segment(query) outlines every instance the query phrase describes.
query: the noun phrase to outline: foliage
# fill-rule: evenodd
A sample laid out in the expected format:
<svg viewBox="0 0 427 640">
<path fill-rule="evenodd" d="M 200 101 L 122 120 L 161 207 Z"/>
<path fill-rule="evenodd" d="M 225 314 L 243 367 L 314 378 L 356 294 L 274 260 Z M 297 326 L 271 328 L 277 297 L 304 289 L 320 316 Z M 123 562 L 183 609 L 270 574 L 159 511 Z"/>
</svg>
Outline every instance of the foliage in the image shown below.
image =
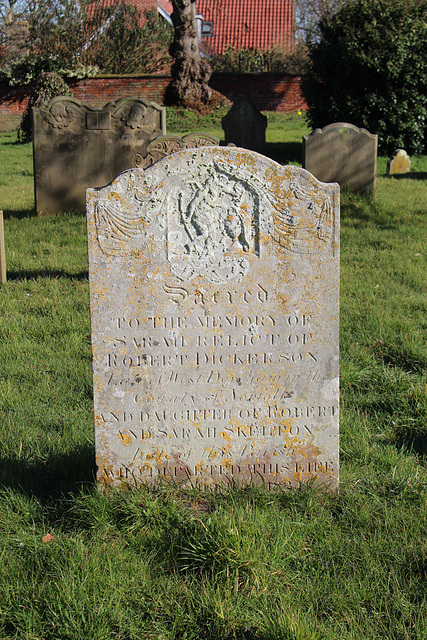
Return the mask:
<svg viewBox="0 0 427 640">
<path fill-rule="evenodd" d="M 5 63 L 0 69 L 0 78 L 8 81 L 10 86 L 21 85 L 33 85 L 41 73 L 54 73 L 66 78 L 70 72 L 66 65 L 66 62 L 57 54 L 43 54 L 39 53 L 22 57 L 17 60 Z"/>
<path fill-rule="evenodd" d="M 342 6 L 348 1 L 346 0 L 294 0 L 294 10 L 295 32 L 296 42 L 306 44 L 317 41 L 319 34 L 319 24 L 321 20 L 331 16 Z"/>
<path fill-rule="evenodd" d="M 88 77 L 97 72 L 108 73 L 151 73 L 165 67 L 170 61 L 168 48 L 172 38 L 172 29 L 166 21 L 157 18 L 156 11 L 145 12 L 143 20 L 136 8 L 123 0 L 117 3 L 103 3 L 99 1 L 82 8 L 73 0 L 38 0 L 30 3 L 27 9 L 27 17 L 29 24 L 29 37 L 30 55 L 4 65 L 0 71 L 0 75 L 9 80 L 11 84 L 32 83 L 42 71 L 55 72 L 64 77 Z"/>
<path fill-rule="evenodd" d="M 57 74 L 52 72 L 44 72 L 39 75 L 34 86 L 27 106 L 22 118 L 18 132 L 18 137 L 21 142 L 29 142 L 32 138 L 32 109 L 47 103 L 53 98 L 57 96 L 72 95 L 67 83 Z"/>
<path fill-rule="evenodd" d="M 304 72 L 307 64 L 307 53 L 304 45 L 295 46 L 290 49 L 280 45 L 276 45 L 270 49 L 264 50 L 254 48 L 235 50 L 232 46 L 221 54 L 213 56 L 210 60 L 213 71 L 220 72 L 239 72 L 243 73 L 264 72 L 277 72 L 295 74 L 300 74 Z"/>
<path fill-rule="evenodd" d="M 98 11 L 86 27 L 87 32 L 93 30 L 97 24 L 98 30 L 104 25 L 108 25 L 97 37 L 95 42 L 85 49 L 79 60 L 85 65 L 97 66 L 103 73 L 153 73 L 166 67 L 171 61 L 168 51 L 172 38 L 172 29 L 168 22 L 158 18 L 156 10 L 145 11 L 143 25 L 140 24 L 140 16 L 136 9 L 122 0 L 119 4 L 113 4 Z"/>
<path fill-rule="evenodd" d="M 304 112 L 285 113 L 277 112 L 266 112 L 267 117 L 266 142 L 266 155 L 281 164 L 296 164 L 301 166 L 302 160 L 302 150 L 301 141 L 304 135 L 309 135 L 311 130 L 307 123 Z M 230 106 L 221 106 L 212 109 L 210 113 L 203 113 L 176 107 L 167 107 L 166 124 L 167 122 L 167 132 L 182 135 L 197 131 L 203 131 L 223 140 L 225 135 L 221 124 L 222 118 L 230 111 Z"/>
<path fill-rule="evenodd" d="M 219 138 L 223 137 L 223 132 L 221 128 L 221 120 L 228 112 L 231 106 L 219 106 L 215 108 L 209 113 L 205 114 L 200 112 L 179 107 L 174 107 L 168 106 L 166 113 L 166 126 L 168 132 L 172 131 L 181 135 L 196 131 L 216 128 L 214 135 Z"/>
<path fill-rule="evenodd" d="M 310 46 L 310 69 L 301 86 L 309 107 L 309 119 L 313 127 L 322 127 L 335 121 L 346 121 L 378 134 L 380 151 L 388 154 L 398 147 L 403 147 L 410 153 L 419 153 L 427 149 L 427 60 L 425 54 L 427 47 L 427 2 L 414 0 L 355 0 L 336 12 L 335 16 L 320 23 L 320 40 Z"/>
</svg>

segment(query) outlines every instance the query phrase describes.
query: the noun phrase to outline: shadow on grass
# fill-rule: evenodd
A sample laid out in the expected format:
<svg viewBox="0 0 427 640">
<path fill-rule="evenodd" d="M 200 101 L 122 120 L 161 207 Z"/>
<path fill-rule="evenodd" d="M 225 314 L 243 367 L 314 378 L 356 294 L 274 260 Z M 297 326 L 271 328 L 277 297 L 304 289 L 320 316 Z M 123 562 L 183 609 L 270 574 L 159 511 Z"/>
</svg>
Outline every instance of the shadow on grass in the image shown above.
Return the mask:
<svg viewBox="0 0 427 640">
<path fill-rule="evenodd" d="M 427 172 L 410 172 L 406 174 L 392 174 L 394 175 L 384 174 L 383 177 L 385 177 L 391 180 L 395 179 L 400 180 L 410 179 L 415 180 L 427 180 Z"/>
<path fill-rule="evenodd" d="M 18 138 L 16 138 L 12 140 L 4 140 L 1 142 L 2 146 L 22 146 L 29 143 L 20 141 Z M 6 133 L 0 134 L 4 136 L 9 136 L 9 134 L 12 138 L 13 132 L 9 132 L 11 133 Z"/>
<path fill-rule="evenodd" d="M 427 453 L 427 440 L 425 434 L 417 435 L 413 435 L 409 433 L 406 435 L 401 435 L 400 437 L 396 437 L 396 439 L 394 443 L 397 449 L 402 449 L 407 452 L 415 455 L 421 458 L 425 458 Z"/>
<path fill-rule="evenodd" d="M 377 228 L 384 230 L 396 230 L 399 225 L 384 213 L 371 196 L 364 196 L 351 194 L 344 188 L 341 189 L 341 221 L 352 221 L 354 227 L 365 227 L 368 225 L 373 225 Z"/>
<path fill-rule="evenodd" d="M 88 280 L 88 270 L 75 273 L 69 273 L 63 270 L 57 270 L 41 269 L 43 270 L 13 271 L 7 271 L 7 281 L 21 281 L 42 278 L 54 279 L 65 278 L 72 280 L 77 280 L 81 281 Z"/>
<path fill-rule="evenodd" d="M 270 158 L 281 164 L 292 164 L 296 163 L 300 165 L 302 164 L 302 144 L 297 142 L 268 142 L 266 144 L 265 155 Z"/>
<path fill-rule="evenodd" d="M 406 373 L 410 374 L 421 375 L 427 370 L 427 358 L 421 355 L 405 349 L 402 346 L 388 345 L 381 340 L 374 343 L 374 352 L 375 356 L 380 362 L 386 366 L 400 369 Z"/>
<path fill-rule="evenodd" d="M 39 460 L 34 463 L 16 458 L 0 458 L 0 483 L 3 487 L 22 492 L 43 502 L 68 494 L 81 491 L 82 486 L 87 485 L 94 486 L 96 473 L 94 449 L 93 445 L 86 444 L 67 454 L 53 456 L 44 461 Z"/>
<path fill-rule="evenodd" d="M 36 217 L 35 207 L 31 208 L 18 210 L 3 209 L 3 216 L 5 220 L 11 219 L 15 219 L 22 220 L 22 219 Z"/>
</svg>

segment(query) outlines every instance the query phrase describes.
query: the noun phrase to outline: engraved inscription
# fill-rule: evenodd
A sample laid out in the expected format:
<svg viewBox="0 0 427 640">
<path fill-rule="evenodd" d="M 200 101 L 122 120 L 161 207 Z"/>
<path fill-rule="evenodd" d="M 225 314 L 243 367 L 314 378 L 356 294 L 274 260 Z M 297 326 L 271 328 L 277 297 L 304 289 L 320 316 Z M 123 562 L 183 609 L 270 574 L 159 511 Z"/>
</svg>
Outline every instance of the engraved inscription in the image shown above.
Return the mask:
<svg viewBox="0 0 427 640">
<path fill-rule="evenodd" d="M 272 486 L 292 486 L 312 478 L 336 486 L 338 478 L 338 216 L 336 187 L 321 184 L 298 167 L 282 167 L 259 155 L 236 148 L 204 147 L 174 152 L 145 170 L 135 169 L 122 174 L 109 187 L 91 193 L 88 220 L 97 466 L 99 481 L 111 486 L 163 480 L 204 484 L 262 482 Z"/>
</svg>

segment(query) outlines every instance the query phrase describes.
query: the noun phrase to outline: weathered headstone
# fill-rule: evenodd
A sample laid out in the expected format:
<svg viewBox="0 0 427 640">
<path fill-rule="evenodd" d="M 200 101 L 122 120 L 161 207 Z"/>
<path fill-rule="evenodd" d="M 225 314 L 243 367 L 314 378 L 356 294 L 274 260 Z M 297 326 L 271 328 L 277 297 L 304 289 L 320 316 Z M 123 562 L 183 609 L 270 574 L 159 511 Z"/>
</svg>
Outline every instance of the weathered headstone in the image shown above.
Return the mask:
<svg viewBox="0 0 427 640">
<path fill-rule="evenodd" d="M 351 192 L 374 193 L 376 184 L 377 156 L 378 136 L 370 133 L 366 130 L 347 123 L 333 123 L 321 129 L 317 129 L 308 136 L 303 136 L 303 166 L 319 180 L 325 182 L 336 182 L 341 186 L 347 186 Z"/>
<path fill-rule="evenodd" d="M 151 140 L 166 133 L 165 108 L 142 99 L 125 98 L 107 104 L 101 109 L 93 108 L 71 97 L 60 97 L 52 99 L 47 105 L 34 110 L 34 165 L 36 208 L 37 214 L 52 214 L 73 210 L 85 210 L 85 192 L 88 187 L 100 187 L 110 183 L 118 174 L 132 166 L 132 157 L 136 152 L 140 153 Z"/>
<path fill-rule="evenodd" d="M 201 484 L 263 482 L 271 486 L 292 486 L 312 478 L 336 487 L 338 480 L 338 415 L 339 185 L 323 185 L 303 169 L 291 166 L 283 167 L 265 157 L 240 148 L 208 147 L 175 152 L 147 169 L 129 169 L 104 189 L 88 190 L 87 206 L 96 450 L 99 482 L 109 485 L 152 483 L 161 478 Z"/>
<path fill-rule="evenodd" d="M 411 168 L 411 161 L 408 155 L 405 150 L 401 149 L 397 149 L 387 163 L 386 174 L 391 175 L 405 174 L 410 172 Z"/>
<path fill-rule="evenodd" d="M 225 136 L 225 145 L 234 144 L 237 146 L 256 151 L 260 153 L 264 153 L 265 149 L 267 121 L 267 117 L 259 112 L 253 104 L 246 98 L 237 98 L 229 112 L 222 119 L 222 126 Z"/>
<path fill-rule="evenodd" d="M 197 148 L 203 146 L 217 146 L 221 143 L 218 138 L 204 133 L 191 133 L 183 136 L 175 135 L 168 135 L 160 136 L 151 141 L 146 147 L 145 151 L 141 153 L 136 153 L 132 158 L 132 167 L 137 167 L 145 169 L 152 165 L 160 159 L 177 151 L 190 148 Z"/>
</svg>

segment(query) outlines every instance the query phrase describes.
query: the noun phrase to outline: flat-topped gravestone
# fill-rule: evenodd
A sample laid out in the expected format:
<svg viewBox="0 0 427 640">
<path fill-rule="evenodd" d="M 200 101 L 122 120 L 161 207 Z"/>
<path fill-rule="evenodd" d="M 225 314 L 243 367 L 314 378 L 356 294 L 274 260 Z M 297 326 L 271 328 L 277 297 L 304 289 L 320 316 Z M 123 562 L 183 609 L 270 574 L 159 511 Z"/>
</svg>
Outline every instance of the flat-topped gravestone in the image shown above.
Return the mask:
<svg viewBox="0 0 427 640">
<path fill-rule="evenodd" d="M 318 179 L 324 182 L 336 182 L 341 186 L 347 186 L 351 192 L 374 193 L 376 184 L 377 156 L 378 136 L 370 133 L 366 130 L 347 123 L 333 123 L 321 129 L 317 129 L 308 136 L 303 136 L 303 166 Z"/>
<path fill-rule="evenodd" d="M 119 173 L 132 166 L 132 157 L 136 152 L 140 153 L 152 139 L 166 133 L 165 108 L 143 99 L 124 98 L 107 104 L 102 109 L 95 109 L 71 97 L 60 97 L 52 99 L 47 105 L 33 110 L 34 132 L 34 142 L 33 146 L 36 208 L 37 214 L 45 215 L 75 210 L 85 210 L 85 192 L 88 187 L 100 187 L 110 183 Z"/>
<path fill-rule="evenodd" d="M 263 153 L 265 149 L 267 121 L 267 117 L 260 112 L 247 98 L 237 98 L 230 110 L 222 119 L 222 126 L 225 136 L 225 145 L 234 144 L 237 146 Z"/>
<path fill-rule="evenodd" d="M 108 188 L 88 190 L 87 206 L 96 450 L 99 483 L 109 485 L 152 483 L 161 478 L 202 485 L 260 482 L 273 486 L 292 486 L 312 478 L 335 487 L 338 482 L 338 418 L 339 186 L 320 183 L 304 169 L 291 166 L 283 167 L 265 157 L 240 148 L 206 147 L 175 152 L 145 170 L 136 168 L 119 175 Z"/>
</svg>

